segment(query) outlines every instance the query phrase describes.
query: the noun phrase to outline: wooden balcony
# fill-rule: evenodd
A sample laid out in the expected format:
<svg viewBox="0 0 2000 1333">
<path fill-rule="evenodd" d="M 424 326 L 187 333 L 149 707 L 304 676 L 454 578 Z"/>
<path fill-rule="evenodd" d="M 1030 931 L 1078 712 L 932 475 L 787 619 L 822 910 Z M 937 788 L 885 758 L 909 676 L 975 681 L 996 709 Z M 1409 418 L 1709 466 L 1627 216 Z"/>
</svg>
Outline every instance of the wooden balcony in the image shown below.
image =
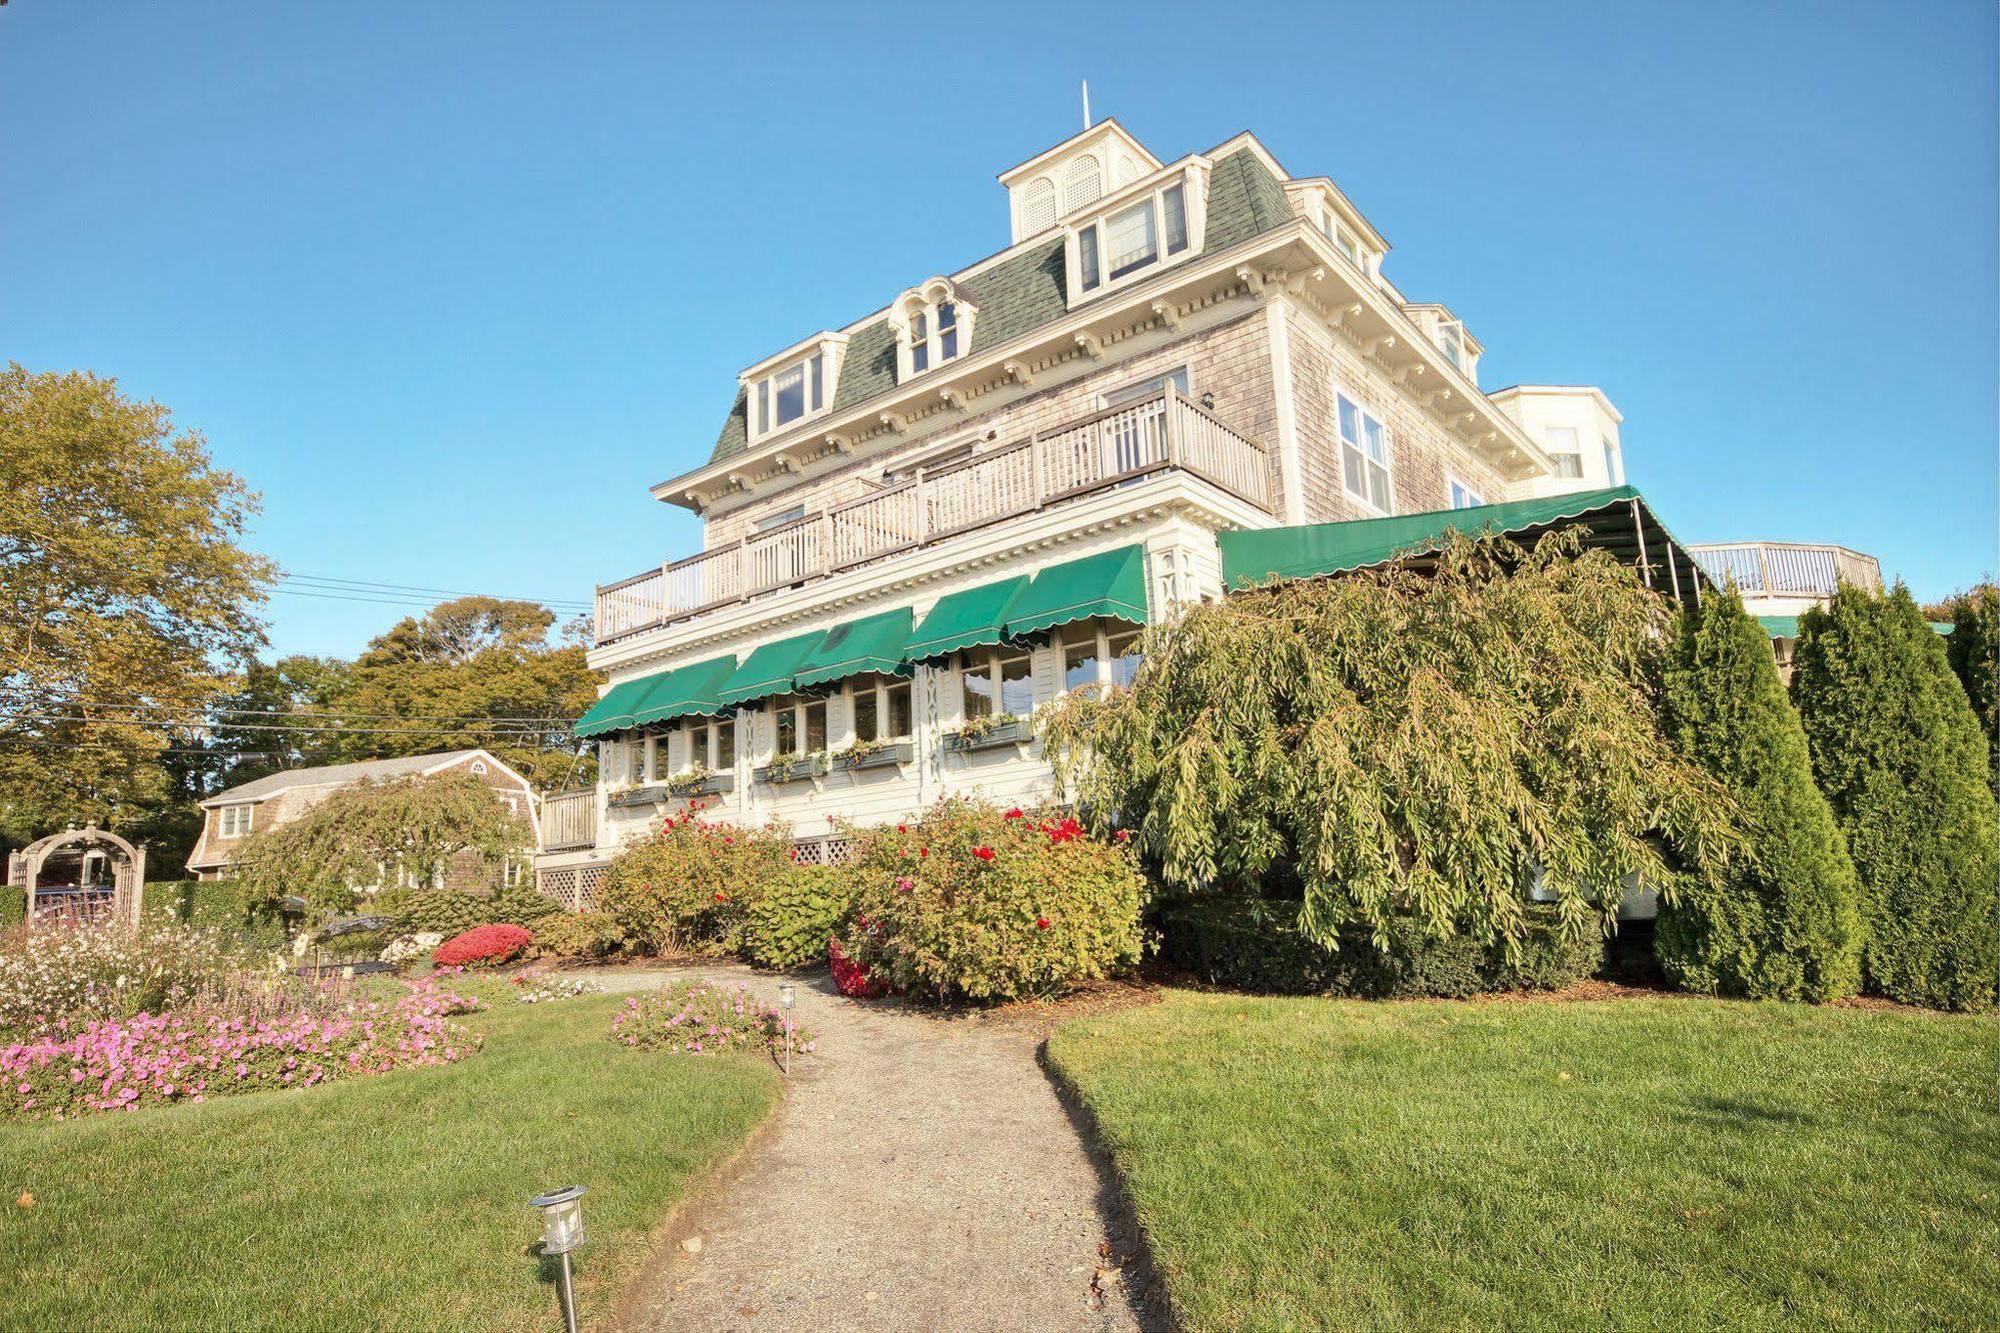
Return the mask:
<svg viewBox="0 0 2000 1333">
<path fill-rule="evenodd" d="M 541 813 L 542 851 L 547 852 L 592 848 L 596 845 L 597 819 L 596 792 L 588 789 L 550 795 L 543 800 Z"/>
<path fill-rule="evenodd" d="M 1838 586 L 1848 584 L 1873 592 L 1882 592 L 1883 583 L 1878 559 L 1837 545 L 1766 542 L 1691 544 L 1685 549 L 1718 584 L 1732 579 L 1744 596 L 1805 597 L 1831 596 Z"/>
<path fill-rule="evenodd" d="M 1170 386 L 1159 395 L 1085 417 L 1056 430 L 932 468 L 874 494 L 597 589 L 595 642 L 603 644 L 721 607 L 797 586 L 1161 471 L 1180 470 L 1270 512 L 1267 451 Z"/>
</svg>

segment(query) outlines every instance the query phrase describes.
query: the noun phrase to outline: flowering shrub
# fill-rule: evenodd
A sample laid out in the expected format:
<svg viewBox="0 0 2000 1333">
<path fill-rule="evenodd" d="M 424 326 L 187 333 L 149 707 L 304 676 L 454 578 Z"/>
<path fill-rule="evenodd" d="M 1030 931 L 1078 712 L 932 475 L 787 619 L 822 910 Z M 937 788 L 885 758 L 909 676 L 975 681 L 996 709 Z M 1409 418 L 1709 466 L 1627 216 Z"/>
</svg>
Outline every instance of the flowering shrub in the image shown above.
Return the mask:
<svg viewBox="0 0 2000 1333">
<path fill-rule="evenodd" d="M 772 883 L 762 896 L 748 906 L 740 935 L 740 948 L 746 960 L 760 967 L 783 970 L 817 962 L 830 937 L 845 918 L 854 894 L 854 877 L 843 868 L 796 865 Z"/>
<path fill-rule="evenodd" d="M 414 934 L 401 936 L 392 940 L 380 953 L 381 960 L 393 963 L 403 963 L 429 956 L 443 943 L 443 935 L 434 931 L 419 931 Z"/>
<path fill-rule="evenodd" d="M 671 1053 L 714 1054 L 733 1049 L 775 1051 L 782 1046 L 787 1028 L 791 1029 L 795 1050 L 808 1053 L 816 1049 L 812 1034 L 796 1025 L 782 1010 L 751 994 L 746 986 L 725 987 L 710 981 L 676 982 L 648 995 L 629 998 L 612 1019 L 610 1034 L 614 1041 L 632 1048 L 662 1050 Z"/>
<path fill-rule="evenodd" d="M 1125 844 L 1092 839 L 1077 821 L 1059 813 L 1002 810 L 984 803 L 950 800 L 935 806 L 916 823 L 855 831 L 859 851 L 853 869 L 859 884 L 850 928 L 842 938 L 855 962 L 893 989 L 924 993 L 939 999 L 1000 999 L 1051 994 L 1138 960 L 1143 940 L 1140 919 L 1145 880 Z"/>
<path fill-rule="evenodd" d="M 600 895 L 600 906 L 617 920 L 636 948 L 648 953 L 672 953 L 736 947 L 745 909 L 792 867 L 790 831 L 777 823 L 755 830 L 701 820 L 696 805 L 666 820 L 651 837 L 628 848 L 613 859 Z"/>
<path fill-rule="evenodd" d="M 149 920 L 135 930 L 115 923 L 9 932 L 0 937 L 0 1036 L 30 1037 L 50 1030 L 59 1021 L 121 1018 L 183 1005 L 203 993 L 225 987 L 249 965 L 248 956 L 237 944 L 214 930 Z"/>
<path fill-rule="evenodd" d="M 886 987 L 872 976 L 867 966 L 855 960 L 836 938 L 828 938 L 827 949 L 830 972 L 840 994 L 855 998 L 868 999 L 876 998 L 886 992 Z"/>
<path fill-rule="evenodd" d="M 519 955 L 533 939 L 529 931 L 519 926 L 496 924 L 480 926 L 445 941 L 433 953 L 433 960 L 441 966 L 455 966 L 504 963 Z"/>
<path fill-rule="evenodd" d="M 0 1118 L 65 1118 L 249 1091 L 313 1086 L 330 1080 L 453 1062 L 477 1049 L 480 1039 L 447 1018 L 479 1007 L 476 1000 L 442 989 L 430 978 L 407 983 L 408 992 L 391 1004 L 349 1000 L 331 1006 L 285 992 L 271 1008 L 203 1002 L 179 1012 L 66 1022 L 33 1039 L 0 1047 Z"/>
<path fill-rule="evenodd" d="M 604 987 L 585 978 L 561 978 L 537 976 L 523 971 L 512 979 L 516 987 L 515 997 L 519 1003 L 530 1004 L 553 1002 L 589 994 L 603 994 Z"/>
</svg>

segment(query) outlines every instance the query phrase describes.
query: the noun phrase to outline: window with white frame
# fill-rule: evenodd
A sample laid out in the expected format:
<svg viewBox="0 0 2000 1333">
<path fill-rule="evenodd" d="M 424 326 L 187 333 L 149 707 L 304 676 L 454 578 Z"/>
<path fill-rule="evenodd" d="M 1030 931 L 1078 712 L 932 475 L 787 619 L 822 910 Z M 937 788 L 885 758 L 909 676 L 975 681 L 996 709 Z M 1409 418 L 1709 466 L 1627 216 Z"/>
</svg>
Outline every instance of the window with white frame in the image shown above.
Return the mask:
<svg viewBox="0 0 2000 1333">
<path fill-rule="evenodd" d="M 1545 446 L 1555 464 L 1555 475 L 1559 478 L 1581 478 L 1581 451 L 1577 431 L 1570 427 L 1548 427 L 1545 432 Z"/>
<path fill-rule="evenodd" d="M 1446 357 L 1454 367 L 1462 372 L 1466 370 L 1466 364 L 1462 324 L 1457 321 L 1440 321 L 1436 327 L 1436 341 Z"/>
<path fill-rule="evenodd" d="M 1392 512 L 1392 499 L 1389 448 L 1386 428 L 1380 419 L 1343 390 L 1336 388 L 1337 421 L 1341 447 L 1343 485 L 1348 494 L 1384 514 Z"/>
<path fill-rule="evenodd" d="M 845 334 L 823 334 L 813 341 L 811 350 L 743 380 L 747 397 L 746 429 L 753 442 L 826 411 L 830 407 Z"/>
<path fill-rule="evenodd" d="M 649 735 L 635 735 L 626 745 L 626 780 L 628 785 L 637 786 L 643 785 L 648 781 L 649 758 L 654 739 Z"/>
<path fill-rule="evenodd" d="M 893 308 L 891 322 L 898 335 L 899 379 L 907 379 L 959 358 L 969 350 L 975 307 L 958 293 L 949 282 L 938 277 L 902 295 Z"/>
<path fill-rule="evenodd" d="M 1365 272 L 1367 267 L 1366 255 L 1357 238 L 1343 225 L 1337 221 L 1330 210 L 1322 206 L 1318 211 L 1318 224 L 1322 232 L 1355 267 Z"/>
<path fill-rule="evenodd" d="M 1149 377 L 1100 394 L 1100 407 L 1112 408 L 1149 398 L 1171 384 L 1184 396 L 1190 393 L 1189 370 L 1185 365 L 1163 374 Z"/>
<path fill-rule="evenodd" d="M 1056 636 L 1062 664 L 1061 690 L 1065 693 L 1098 690 L 1108 686 L 1129 689 L 1141 660 L 1139 649 L 1141 629 L 1118 622 L 1089 622 L 1062 627 Z"/>
<path fill-rule="evenodd" d="M 963 653 L 960 658 L 959 670 L 962 715 L 966 720 L 1003 715 L 1021 716 L 1033 712 L 1034 696 L 1032 653 L 1024 648 L 1003 647 Z"/>
<path fill-rule="evenodd" d="M 906 740 L 913 734 L 913 716 L 912 689 L 910 680 L 887 676 L 872 675 L 855 678 L 846 687 L 856 744 L 872 744 Z"/>
<path fill-rule="evenodd" d="M 767 532 L 804 519 L 806 512 L 805 506 L 800 504 L 756 520 L 753 525 L 753 530 L 758 533 Z"/>
<path fill-rule="evenodd" d="M 1072 294 L 1089 295 L 1144 275 L 1157 266 L 1192 253 L 1195 239 L 1189 196 L 1189 175 L 1178 175 L 1145 196 L 1077 225 L 1070 250 Z"/>
<path fill-rule="evenodd" d="M 1602 442 L 1606 479 L 1608 485 L 1616 486 L 1625 483 L 1617 447 L 1610 440 L 1606 439 Z"/>
<path fill-rule="evenodd" d="M 773 760 L 818 753 L 827 749 L 827 701 L 822 698 L 811 698 L 799 695 L 782 695 L 773 700 L 769 707 L 772 724 Z"/>
<path fill-rule="evenodd" d="M 733 717 L 689 720 L 680 727 L 681 740 L 680 761 L 676 775 L 698 769 L 714 772 L 723 772 L 733 769 L 735 764 L 735 723 Z"/>
<path fill-rule="evenodd" d="M 1448 483 L 1450 502 L 1450 508 L 1455 509 L 1481 507 L 1485 502 L 1479 493 L 1456 478 L 1448 476 Z"/>
<path fill-rule="evenodd" d="M 253 831 L 255 806 L 246 804 L 221 807 L 218 813 L 218 831 L 221 838 L 231 839 L 244 836 Z"/>
</svg>

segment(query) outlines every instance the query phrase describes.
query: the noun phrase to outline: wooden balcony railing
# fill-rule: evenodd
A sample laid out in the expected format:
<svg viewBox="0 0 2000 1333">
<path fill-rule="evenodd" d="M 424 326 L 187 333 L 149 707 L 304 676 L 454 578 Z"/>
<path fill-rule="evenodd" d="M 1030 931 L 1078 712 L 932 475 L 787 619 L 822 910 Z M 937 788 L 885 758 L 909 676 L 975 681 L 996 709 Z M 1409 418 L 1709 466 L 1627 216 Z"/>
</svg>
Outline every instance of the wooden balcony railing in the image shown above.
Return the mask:
<svg viewBox="0 0 2000 1333">
<path fill-rule="evenodd" d="M 1843 583 L 1878 593 L 1884 588 L 1878 559 L 1835 545 L 1764 542 L 1724 544 L 1697 544 L 1686 547 L 1693 558 L 1718 584 L 1732 579 L 1745 595 L 1782 596 L 1829 596 Z"/>
<path fill-rule="evenodd" d="M 596 843 L 597 809 L 595 790 L 581 790 L 550 795 L 543 800 L 541 816 L 543 851 L 550 852 L 594 847 Z"/>
<path fill-rule="evenodd" d="M 1156 396 L 1109 409 L 999 448 L 932 468 L 874 494 L 597 589 L 595 639 L 601 644 L 722 606 L 788 588 L 1160 471 L 1183 470 L 1269 512 L 1267 451 L 1171 387 Z"/>
</svg>

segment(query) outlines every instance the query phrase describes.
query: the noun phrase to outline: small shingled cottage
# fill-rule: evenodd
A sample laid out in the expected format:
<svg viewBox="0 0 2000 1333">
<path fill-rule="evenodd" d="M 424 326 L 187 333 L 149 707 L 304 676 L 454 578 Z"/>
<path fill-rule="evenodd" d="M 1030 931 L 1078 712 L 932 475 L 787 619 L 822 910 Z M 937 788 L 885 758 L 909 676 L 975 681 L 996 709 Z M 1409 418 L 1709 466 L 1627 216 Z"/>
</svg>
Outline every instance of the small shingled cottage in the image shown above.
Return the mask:
<svg viewBox="0 0 2000 1333">
<path fill-rule="evenodd" d="M 205 823 L 186 864 L 191 877 L 202 881 L 225 878 L 236 843 L 253 832 L 294 821 L 335 790 L 366 780 L 383 780 L 464 771 L 493 787 L 507 808 L 527 820 L 535 836 L 535 851 L 540 847 L 539 808 L 533 789 L 525 778 L 485 749 L 465 749 L 438 753 L 290 770 L 272 774 L 224 791 L 201 802 Z M 493 888 L 496 872 L 471 853 L 456 858 L 436 887 L 467 889 Z M 528 870 L 526 863 L 510 864 L 496 874 L 508 882 Z"/>
</svg>

